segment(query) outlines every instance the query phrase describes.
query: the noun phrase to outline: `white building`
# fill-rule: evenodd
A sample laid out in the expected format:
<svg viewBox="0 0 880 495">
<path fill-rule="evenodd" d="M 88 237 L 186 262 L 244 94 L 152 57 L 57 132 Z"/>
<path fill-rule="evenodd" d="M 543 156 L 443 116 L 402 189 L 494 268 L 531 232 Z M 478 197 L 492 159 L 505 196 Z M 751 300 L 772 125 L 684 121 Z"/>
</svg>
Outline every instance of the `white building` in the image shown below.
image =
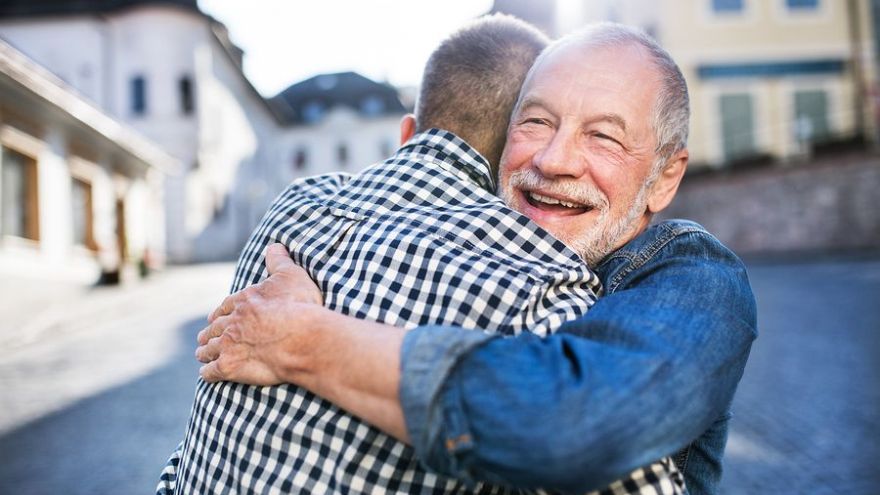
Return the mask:
<svg viewBox="0 0 880 495">
<path fill-rule="evenodd" d="M 289 177 L 318 174 L 336 170 L 352 172 L 391 155 L 399 147 L 399 122 L 406 111 L 400 101 L 397 90 L 386 84 L 377 83 L 352 71 L 334 74 L 322 74 L 293 85 L 269 100 L 282 116 L 285 127 L 277 142 L 282 162 L 289 164 Z"/>
<path fill-rule="evenodd" d="M 200 11 L 195 0 L 98 0 L 91 2 L 68 2 L 57 0 L 8 0 L 0 4 L 0 36 L 70 84 L 116 119 L 126 122 L 183 163 L 183 174 L 169 177 L 165 184 L 167 256 L 172 263 L 234 258 L 270 202 L 292 178 L 333 169 L 355 167 L 381 157 L 368 149 L 396 150 L 397 122 L 404 108 L 384 104 L 379 111 L 367 94 L 353 107 L 322 99 L 319 115 L 315 101 L 303 100 L 308 116 L 297 115 L 282 95 L 290 97 L 303 87 L 297 85 L 268 102 L 253 87 L 242 72 L 242 52 L 232 44 L 223 25 Z M 332 81 L 346 82 L 349 75 L 328 75 L 315 90 L 333 93 Z"/>
<path fill-rule="evenodd" d="M 126 126 L 111 118 L 75 93 L 62 81 L 5 43 L 0 42 L 0 279 L 6 274 L 29 278 L 62 279 L 83 283 L 95 282 L 101 276 L 115 279 L 135 270 L 138 264 L 150 264 L 163 251 L 164 233 L 161 185 L 164 174 L 174 172 L 178 165 L 170 156 Z"/>
</svg>

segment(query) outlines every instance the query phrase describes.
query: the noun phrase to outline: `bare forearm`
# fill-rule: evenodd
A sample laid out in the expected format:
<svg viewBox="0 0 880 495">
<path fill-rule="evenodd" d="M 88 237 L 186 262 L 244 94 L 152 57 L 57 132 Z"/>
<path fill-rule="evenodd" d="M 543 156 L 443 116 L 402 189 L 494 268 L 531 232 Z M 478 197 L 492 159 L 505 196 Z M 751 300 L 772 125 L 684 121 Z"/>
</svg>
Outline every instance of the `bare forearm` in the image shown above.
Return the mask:
<svg viewBox="0 0 880 495">
<path fill-rule="evenodd" d="M 325 398 L 345 410 L 402 441 L 409 442 L 403 414 L 399 400 L 400 368 L 400 351 L 405 331 L 401 328 L 355 319 L 319 307 L 312 316 L 314 343 L 303 356 L 302 349 L 291 349 L 300 356 L 290 362 L 298 364 L 285 370 L 289 381 L 304 387 L 316 394 Z"/>
</svg>

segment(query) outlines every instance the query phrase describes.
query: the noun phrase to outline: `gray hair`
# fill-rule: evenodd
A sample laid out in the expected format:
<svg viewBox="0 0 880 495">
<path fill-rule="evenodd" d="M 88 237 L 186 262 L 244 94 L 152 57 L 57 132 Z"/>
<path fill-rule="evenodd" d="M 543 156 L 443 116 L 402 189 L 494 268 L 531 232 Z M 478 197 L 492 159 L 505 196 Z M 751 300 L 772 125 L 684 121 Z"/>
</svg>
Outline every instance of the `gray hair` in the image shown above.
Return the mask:
<svg viewBox="0 0 880 495">
<path fill-rule="evenodd" d="M 672 155 L 686 148 L 688 135 L 690 110 L 687 84 L 681 71 L 668 52 L 664 49 L 651 37 L 641 29 L 614 23 L 603 22 L 593 24 L 559 39 L 542 52 L 536 61 L 526 79 L 526 85 L 533 75 L 534 71 L 548 54 L 561 47 L 576 43 L 592 47 L 615 47 L 636 45 L 645 49 L 659 74 L 661 86 L 655 102 L 652 114 L 652 127 L 656 140 L 655 154 L 658 156 L 648 180 L 655 179 L 665 163 Z"/>
</svg>

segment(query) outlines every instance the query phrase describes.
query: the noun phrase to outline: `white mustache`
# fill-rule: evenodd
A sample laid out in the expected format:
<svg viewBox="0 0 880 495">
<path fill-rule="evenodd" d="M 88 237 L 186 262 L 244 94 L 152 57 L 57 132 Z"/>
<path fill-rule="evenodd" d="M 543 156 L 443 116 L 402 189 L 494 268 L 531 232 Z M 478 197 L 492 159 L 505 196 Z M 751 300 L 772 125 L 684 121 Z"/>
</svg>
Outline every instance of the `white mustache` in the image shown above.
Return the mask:
<svg viewBox="0 0 880 495">
<path fill-rule="evenodd" d="M 522 169 L 511 174 L 508 179 L 507 188 L 523 188 L 556 195 L 566 201 L 585 205 L 595 209 L 604 210 L 608 205 L 608 201 L 605 195 L 595 187 L 570 180 L 550 180 L 531 169 Z"/>
</svg>

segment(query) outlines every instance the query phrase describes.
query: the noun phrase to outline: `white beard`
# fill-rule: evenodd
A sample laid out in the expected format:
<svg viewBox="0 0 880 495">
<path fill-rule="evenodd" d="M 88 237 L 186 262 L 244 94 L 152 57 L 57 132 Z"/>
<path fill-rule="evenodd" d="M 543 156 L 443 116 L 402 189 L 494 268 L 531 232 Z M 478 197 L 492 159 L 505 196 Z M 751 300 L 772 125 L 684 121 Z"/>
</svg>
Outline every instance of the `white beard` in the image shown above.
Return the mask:
<svg viewBox="0 0 880 495">
<path fill-rule="evenodd" d="M 629 210 L 620 218 L 612 218 L 607 197 L 598 189 L 592 186 L 569 180 L 551 180 L 530 169 L 524 169 L 512 173 L 505 184 L 500 185 L 498 194 L 506 204 L 515 207 L 514 196 L 515 189 L 524 186 L 530 189 L 535 188 L 546 192 L 559 194 L 569 200 L 590 206 L 599 212 L 594 224 L 583 232 L 567 235 L 563 233 L 550 232 L 579 255 L 589 266 L 594 266 L 619 246 L 621 240 L 627 237 L 637 226 L 637 222 L 646 211 L 648 191 L 653 181 L 649 180 L 642 186 Z"/>
<path fill-rule="evenodd" d="M 580 255 L 588 265 L 595 266 L 603 259 L 621 245 L 623 239 L 627 239 L 635 228 L 638 220 L 645 213 L 647 200 L 648 183 L 639 191 L 631 207 L 624 216 L 616 219 L 610 218 L 610 213 L 608 209 L 603 210 L 593 226 L 581 235 L 575 237 L 570 244 L 563 240 L 569 247 Z"/>
</svg>

